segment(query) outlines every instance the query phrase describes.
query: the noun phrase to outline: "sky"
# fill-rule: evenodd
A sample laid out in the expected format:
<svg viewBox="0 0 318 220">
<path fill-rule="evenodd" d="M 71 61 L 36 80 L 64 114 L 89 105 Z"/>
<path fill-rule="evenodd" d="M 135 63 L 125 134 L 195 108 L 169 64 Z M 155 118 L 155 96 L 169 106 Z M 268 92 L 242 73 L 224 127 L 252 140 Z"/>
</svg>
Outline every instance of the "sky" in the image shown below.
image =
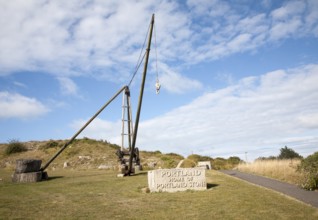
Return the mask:
<svg viewBox="0 0 318 220">
<path fill-rule="evenodd" d="M 153 35 L 146 81 L 136 145 L 140 150 L 172 152 L 187 156 L 194 153 L 215 158 L 237 156 L 244 160 L 251 161 L 259 157 L 277 156 L 283 146 L 288 146 L 304 157 L 318 151 L 318 0 L 256 0 L 189 0 L 185 1 L 151 0 L 142 1 L 134 0 L 82 0 L 48 0 L 44 1 L 32 0 L 0 0 L 0 142 L 5 143 L 13 139 L 23 141 L 71 138 L 119 89 L 128 84 L 134 72 L 139 56 L 146 51 L 142 48 L 147 34 L 152 14 L 155 13 L 155 31 Z M 122 95 L 119 95 L 77 138 L 86 137 L 121 144 Z M 135 118 L 143 67 L 141 66 L 130 86 L 133 118 Z M 160 94 L 156 95 L 155 84 L 158 75 L 161 86 Z"/>
</svg>

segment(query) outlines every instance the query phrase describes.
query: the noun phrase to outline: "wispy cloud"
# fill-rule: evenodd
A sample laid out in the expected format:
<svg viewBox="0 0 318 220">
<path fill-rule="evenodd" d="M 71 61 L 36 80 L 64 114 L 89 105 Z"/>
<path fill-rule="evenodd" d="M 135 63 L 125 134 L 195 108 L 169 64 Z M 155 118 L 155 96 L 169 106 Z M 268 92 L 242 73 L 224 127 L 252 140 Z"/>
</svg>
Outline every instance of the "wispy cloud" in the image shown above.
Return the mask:
<svg viewBox="0 0 318 220">
<path fill-rule="evenodd" d="M 293 37 L 318 36 L 318 4 L 316 0 L 298 1 L 283 1 L 278 8 L 268 11 L 269 1 L 262 1 L 266 11 L 247 10 L 243 15 L 238 9 L 247 8 L 248 4 L 236 4 L 218 0 L 210 1 L 202 0 L 198 1 L 176 2 L 164 0 L 158 1 L 80 1 L 70 0 L 66 2 L 61 0 L 40 2 L 36 1 L 1 1 L 0 14 L 0 23 L 1 27 L 0 38 L 0 75 L 10 74 L 19 71 L 34 71 L 54 74 L 55 76 L 69 78 L 80 75 L 88 75 L 119 83 L 126 82 L 136 61 L 152 13 L 156 11 L 156 24 L 159 61 L 169 67 L 185 63 L 190 64 L 214 60 L 236 53 L 256 50 L 269 43 Z M 169 77 L 176 80 L 184 77 L 181 73 L 176 77 Z M 186 76 L 183 81 L 189 81 Z"/>
<path fill-rule="evenodd" d="M 280 7 L 276 8 L 268 12 L 255 10 L 252 14 L 249 6 L 246 14 L 242 14 L 242 8 L 247 7 L 243 4 L 238 5 L 232 2 L 231 3 L 217 0 L 213 1 L 208 1 L 204 0 L 196 1 L 189 0 L 187 3 L 192 13 L 190 14 L 195 21 L 200 18 L 197 23 L 193 24 L 190 28 L 194 36 L 191 48 L 197 48 L 194 52 L 187 54 L 188 57 L 187 62 L 200 62 L 208 60 L 215 60 L 234 53 L 252 51 L 256 50 L 265 45 L 293 37 L 296 38 L 307 36 L 317 36 L 318 18 L 313 12 L 314 10 L 317 15 L 318 9 L 318 3 L 314 1 L 283 1 Z M 264 2 L 264 7 L 267 8 L 268 2 Z M 196 29 L 196 34 L 193 33 Z"/>
<path fill-rule="evenodd" d="M 161 83 L 163 86 L 162 90 L 163 89 L 173 93 L 182 94 L 193 91 L 194 90 L 199 90 L 203 88 L 203 87 L 202 83 L 194 79 L 189 79 L 191 78 L 186 77 L 174 70 L 170 68 L 166 65 L 162 63 L 163 64 L 159 64 L 161 73 L 160 78 Z"/>
<path fill-rule="evenodd" d="M 42 115 L 48 112 L 50 110 L 46 106 L 34 98 L 30 98 L 16 93 L 2 92 L 0 92 L 0 119 L 15 118 L 23 119 L 27 119 L 37 117 Z"/>
<path fill-rule="evenodd" d="M 62 94 L 69 95 L 76 95 L 74 96 L 78 95 L 78 88 L 76 84 L 75 85 L 74 81 L 69 78 L 63 77 L 59 77 L 57 78 L 60 84 L 60 86 Z"/>
<path fill-rule="evenodd" d="M 26 85 L 20 82 L 16 81 L 14 81 L 13 84 L 19 87 L 24 88 L 28 88 Z"/>
</svg>

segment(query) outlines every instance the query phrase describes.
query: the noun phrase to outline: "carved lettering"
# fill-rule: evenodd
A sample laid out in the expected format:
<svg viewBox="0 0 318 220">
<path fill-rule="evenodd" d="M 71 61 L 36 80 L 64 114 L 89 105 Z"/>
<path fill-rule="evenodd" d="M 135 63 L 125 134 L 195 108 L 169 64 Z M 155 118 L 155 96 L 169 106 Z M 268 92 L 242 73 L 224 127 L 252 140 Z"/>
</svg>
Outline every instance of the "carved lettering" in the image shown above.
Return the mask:
<svg viewBox="0 0 318 220">
<path fill-rule="evenodd" d="M 181 168 L 177 169 L 162 169 L 150 171 L 148 173 L 148 184 L 151 192 L 171 192 L 189 190 L 187 189 L 194 190 L 205 190 L 206 188 L 205 169 L 199 168 Z"/>
</svg>

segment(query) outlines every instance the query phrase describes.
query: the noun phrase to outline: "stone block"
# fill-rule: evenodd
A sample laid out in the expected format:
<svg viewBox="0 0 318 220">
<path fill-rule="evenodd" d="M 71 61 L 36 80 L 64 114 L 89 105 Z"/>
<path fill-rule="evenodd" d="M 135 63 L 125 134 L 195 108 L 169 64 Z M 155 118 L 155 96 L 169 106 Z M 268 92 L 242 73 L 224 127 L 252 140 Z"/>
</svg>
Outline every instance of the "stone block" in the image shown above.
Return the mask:
<svg viewBox="0 0 318 220">
<path fill-rule="evenodd" d="M 173 192 L 191 190 L 206 190 L 207 186 L 205 174 L 205 169 L 201 168 L 178 168 L 176 169 L 160 169 L 156 170 L 148 171 L 148 186 L 151 192 Z"/>
<path fill-rule="evenodd" d="M 21 173 L 14 173 L 12 176 L 12 182 L 22 182 L 26 183 L 33 182 L 38 182 L 42 180 L 42 172 L 40 171 L 38 172 Z"/>
<path fill-rule="evenodd" d="M 38 172 L 40 170 L 42 161 L 41 160 L 29 159 L 20 159 L 16 160 L 16 168 L 15 173 L 21 173 Z"/>
<path fill-rule="evenodd" d="M 136 165 L 134 166 L 134 170 L 135 172 L 133 173 L 138 174 L 139 174 L 142 169 L 141 165 Z"/>
<path fill-rule="evenodd" d="M 200 167 L 207 169 L 211 169 L 210 170 L 212 169 L 211 162 L 209 161 L 199 161 L 197 166 Z"/>
</svg>

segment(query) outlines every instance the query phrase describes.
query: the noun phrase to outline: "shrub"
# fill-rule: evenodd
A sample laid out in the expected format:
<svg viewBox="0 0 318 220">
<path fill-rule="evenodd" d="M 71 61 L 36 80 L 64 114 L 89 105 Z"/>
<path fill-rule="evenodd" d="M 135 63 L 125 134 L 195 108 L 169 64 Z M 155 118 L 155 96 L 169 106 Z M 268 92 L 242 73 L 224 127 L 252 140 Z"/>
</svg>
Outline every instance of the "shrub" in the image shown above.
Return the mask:
<svg viewBox="0 0 318 220">
<path fill-rule="evenodd" d="M 158 150 L 153 152 L 155 153 L 154 154 L 158 155 L 162 154 L 162 152 Z"/>
<path fill-rule="evenodd" d="M 49 140 L 51 141 L 49 141 L 44 144 L 40 146 L 40 149 L 45 149 L 54 148 L 60 145 L 59 144 L 57 141 Z"/>
<path fill-rule="evenodd" d="M 117 150 L 121 148 L 119 145 L 115 144 L 109 144 L 109 148 L 110 147 L 113 149 Z"/>
<path fill-rule="evenodd" d="M 234 166 L 238 165 L 241 161 L 242 163 L 242 161 L 239 157 L 233 156 L 228 159 L 228 163 Z"/>
<path fill-rule="evenodd" d="M 183 163 L 181 164 L 181 168 L 192 168 L 196 166 L 196 163 L 192 160 L 188 159 L 184 159 Z"/>
<path fill-rule="evenodd" d="M 194 154 L 190 155 L 186 158 L 192 160 L 197 163 L 197 162 L 202 161 L 211 161 L 212 159 L 211 157 L 198 155 L 199 154 Z"/>
<path fill-rule="evenodd" d="M 216 158 L 215 158 L 212 164 L 212 167 L 217 170 L 225 169 L 229 169 L 227 167 L 227 163 L 226 159 L 218 157 Z"/>
<path fill-rule="evenodd" d="M 166 155 L 162 156 L 161 155 L 161 159 L 164 163 L 164 168 L 173 168 L 177 166 L 177 162 L 172 158 L 170 157 L 172 156 Z"/>
<path fill-rule="evenodd" d="M 300 165 L 299 165 L 297 170 L 303 174 L 304 176 L 300 183 L 301 187 L 308 190 L 313 190 L 318 189 L 318 152 L 313 153 L 315 154 L 310 155 L 306 158 L 302 160 Z"/>
<path fill-rule="evenodd" d="M 10 140 L 8 145 L 5 151 L 6 156 L 7 155 L 10 155 L 14 153 L 17 153 L 27 151 L 27 149 L 24 144 L 18 141 L 18 140 L 12 139 L 14 140 Z"/>
<path fill-rule="evenodd" d="M 174 153 L 168 153 L 164 155 L 168 156 L 171 157 L 171 158 L 176 160 L 180 160 L 184 159 L 184 157 L 178 154 Z"/>
</svg>

